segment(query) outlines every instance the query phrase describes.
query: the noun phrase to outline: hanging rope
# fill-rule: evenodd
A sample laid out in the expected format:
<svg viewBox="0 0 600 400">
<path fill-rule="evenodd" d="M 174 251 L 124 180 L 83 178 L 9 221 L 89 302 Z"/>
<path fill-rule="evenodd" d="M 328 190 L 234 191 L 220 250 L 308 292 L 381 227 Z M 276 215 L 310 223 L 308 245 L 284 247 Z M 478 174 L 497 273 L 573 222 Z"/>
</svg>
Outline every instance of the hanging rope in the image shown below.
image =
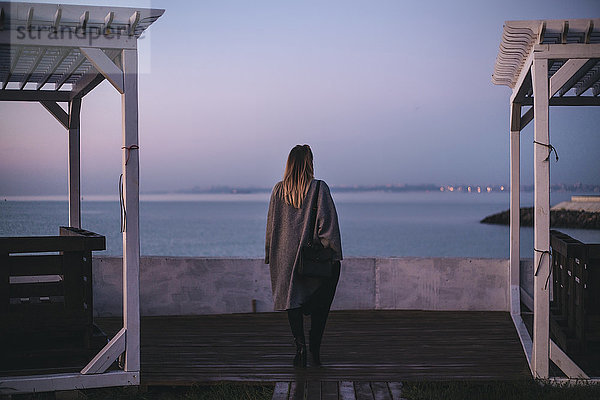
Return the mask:
<svg viewBox="0 0 600 400">
<path fill-rule="evenodd" d="M 123 174 L 121 174 L 119 180 L 119 196 L 120 200 L 121 218 L 121 232 L 126 232 L 126 211 L 124 195 L 123 190 Z M 126 156 L 125 165 L 127 165 L 130 158 L 130 154 L 131 150 L 135 150 L 139 149 L 139 146 L 134 144 L 129 146 L 123 146 L 122 149 L 127 150 Z"/>
<path fill-rule="evenodd" d="M 558 162 L 559 158 L 556 150 L 555 147 L 550 144 L 547 144 L 539 142 L 534 140 L 533 143 L 536 144 L 546 147 L 549 149 L 548 155 L 546 159 L 543 161 L 549 161 L 550 157 L 553 151 L 555 154 L 556 160 L 554 161 Z"/>
<path fill-rule="evenodd" d="M 539 250 L 534 248 L 535 253 L 536 252 L 541 253 L 541 255 L 534 276 L 538 276 L 539 270 L 540 270 L 544 254 L 548 254 L 549 258 L 551 256 L 551 252 L 548 250 Z M 551 272 L 551 268 L 549 266 L 549 270 L 547 278 L 545 282 L 544 289 L 545 290 L 546 290 L 549 282 Z"/>
<path fill-rule="evenodd" d="M 139 149 L 139 146 L 134 144 L 134 145 L 127 146 L 123 146 L 122 149 L 126 149 L 127 150 L 127 154 L 125 164 L 126 166 L 130 158 L 130 154 L 131 150 L 135 150 Z"/>
<path fill-rule="evenodd" d="M 119 183 L 119 189 L 120 211 L 120 215 L 121 231 L 122 233 L 126 231 L 126 213 L 125 202 L 123 192 L 123 174 L 120 174 Z"/>
</svg>

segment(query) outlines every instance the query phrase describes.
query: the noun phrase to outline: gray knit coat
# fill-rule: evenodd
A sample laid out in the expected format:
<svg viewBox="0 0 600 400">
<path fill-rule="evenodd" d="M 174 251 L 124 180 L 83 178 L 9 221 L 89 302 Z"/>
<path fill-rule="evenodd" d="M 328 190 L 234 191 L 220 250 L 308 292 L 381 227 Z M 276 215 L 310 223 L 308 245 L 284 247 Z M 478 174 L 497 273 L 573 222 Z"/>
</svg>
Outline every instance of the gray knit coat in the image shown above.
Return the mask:
<svg viewBox="0 0 600 400">
<path fill-rule="evenodd" d="M 313 239 L 313 243 L 321 243 L 324 247 L 328 247 L 334 250 L 334 259 L 342 260 L 341 240 L 336 209 L 329 188 L 325 182 L 321 181 L 316 211 L 312 207 L 313 201 L 317 194 L 317 180 L 313 179 L 310 184 L 309 189 L 301 207 L 297 209 L 287 203 L 281 198 L 275 194 L 282 182 L 276 183 L 271 196 L 267 219 L 265 254 L 265 263 L 270 264 L 271 279 L 275 310 L 285 310 L 300 307 L 305 303 L 323 281 L 319 278 L 310 278 L 298 276 L 296 272 L 298 265 L 301 245 L 306 244 L 312 232 L 309 232 L 311 220 L 316 212 L 316 234 Z"/>
</svg>

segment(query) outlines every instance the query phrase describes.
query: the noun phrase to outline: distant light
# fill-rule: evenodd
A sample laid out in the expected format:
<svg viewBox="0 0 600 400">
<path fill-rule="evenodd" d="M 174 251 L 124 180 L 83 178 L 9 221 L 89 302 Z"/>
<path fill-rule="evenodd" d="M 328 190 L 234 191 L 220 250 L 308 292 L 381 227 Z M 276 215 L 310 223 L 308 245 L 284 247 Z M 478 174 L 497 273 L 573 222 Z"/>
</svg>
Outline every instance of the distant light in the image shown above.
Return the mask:
<svg viewBox="0 0 600 400">
<path fill-rule="evenodd" d="M 504 191 L 504 186 L 501 186 L 500 189 L 502 191 Z"/>
<path fill-rule="evenodd" d="M 478 186 L 477 188 L 477 192 L 480 193 L 481 193 L 481 187 Z"/>
<path fill-rule="evenodd" d="M 469 187 L 467 189 L 470 194 L 472 190 L 471 186 L 467 186 Z"/>
<path fill-rule="evenodd" d="M 492 188 L 488 186 L 486 189 L 488 193 L 492 191 Z"/>
<path fill-rule="evenodd" d="M 444 187 L 440 187 L 440 191 L 443 192 L 444 191 Z"/>
<path fill-rule="evenodd" d="M 450 192 L 453 192 L 454 191 L 454 187 L 453 186 L 449 186 L 448 188 Z"/>
</svg>

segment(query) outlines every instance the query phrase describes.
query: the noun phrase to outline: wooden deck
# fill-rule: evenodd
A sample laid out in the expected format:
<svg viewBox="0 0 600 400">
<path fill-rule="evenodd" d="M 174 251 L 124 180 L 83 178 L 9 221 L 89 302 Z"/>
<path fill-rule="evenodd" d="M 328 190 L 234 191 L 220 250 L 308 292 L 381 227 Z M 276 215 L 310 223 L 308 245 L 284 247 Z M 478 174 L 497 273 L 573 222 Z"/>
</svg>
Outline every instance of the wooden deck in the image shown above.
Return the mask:
<svg viewBox="0 0 600 400">
<path fill-rule="evenodd" d="M 528 366 L 509 314 L 501 312 L 367 311 L 335 311 L 331 313 L 322 346 L 323 367 L 295 368 L 291 366 L 294 350 L 285 313 L 270 313 L 142 318 L 141 335 L 141 353 L 142 383 L 146 385 L 184 385 L 202 382 L 228 381 L 271 382 L 399 382 L 409 380 L 475 380 L 518 379 L 530 377 Z M 111 336 L 122 326 L 119 319 L 100 319 L 96 322 Z"/>
</svg>

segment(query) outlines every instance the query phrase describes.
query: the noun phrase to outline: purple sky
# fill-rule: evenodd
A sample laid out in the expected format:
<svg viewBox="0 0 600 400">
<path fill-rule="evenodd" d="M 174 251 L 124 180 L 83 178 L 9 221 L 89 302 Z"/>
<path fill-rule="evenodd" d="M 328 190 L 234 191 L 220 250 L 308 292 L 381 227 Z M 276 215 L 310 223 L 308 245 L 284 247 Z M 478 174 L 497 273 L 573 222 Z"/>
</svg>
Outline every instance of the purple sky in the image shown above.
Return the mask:
<svg viewBox="0 0 600 400">
<path fill-rule="evenodd" d="M 511 89 L 490 83 L 504 20 L 585 18 L 600 17 L 600 4 L 597 0 L 409 1 L 212 1 L 142 1 L 112 2 L 117 5 L 162 8 L 167 10 L 140 41 L 140 70 L 139 86 L 141 190 L 146 192 L 216 185 L 271 187 L 282 175 L 286 156 L 293 144 L 308 143 L 314 150 L 316 175 L 332 185 L 402 183 L 477 184 L 507 184 L 509 169 L 508 103 Z M 67 192 L 67 133 L 39 103 L 0 103 L 0 195 L 37 194 L 63 194 Z M 115 194 L 121 166 L 121 102 L 118 94 L 106 81 L 82 100 L 82 194 Z M 561 159 L 550 166 L 552 183 L 600 183 L 600 107 L 552 108 L 551 113 L 551 140 Z M 529 125 L 522 134 L 522 183 L 532 183 L 533 128 Z"/>
</svg>

